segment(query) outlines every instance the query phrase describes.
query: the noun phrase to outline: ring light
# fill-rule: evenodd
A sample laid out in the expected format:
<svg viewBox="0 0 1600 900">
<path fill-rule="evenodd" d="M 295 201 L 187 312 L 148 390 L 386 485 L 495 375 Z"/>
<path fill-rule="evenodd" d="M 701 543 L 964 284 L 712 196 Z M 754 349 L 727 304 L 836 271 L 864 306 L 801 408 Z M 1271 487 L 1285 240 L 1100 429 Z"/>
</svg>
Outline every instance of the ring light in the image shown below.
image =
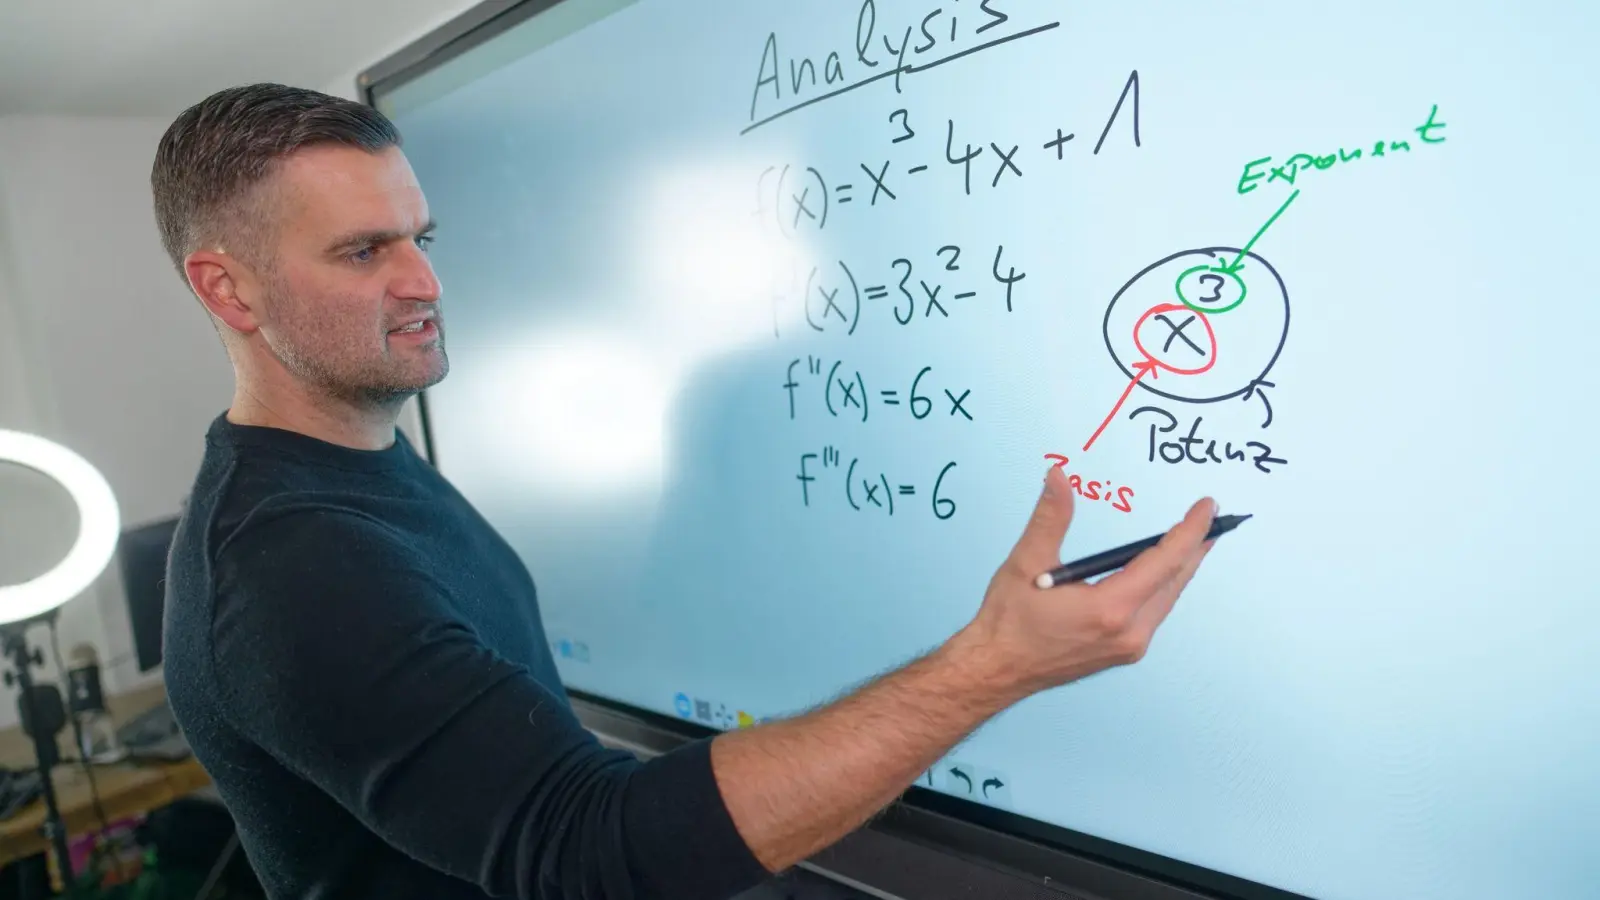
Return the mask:
<svg viewBox="0 0 1600 900">
<path fill-rule="evenodd" d="M 87 589 L 109 564 L 118 540 L 120 521 L 116 497 L 100 472 L 84 458 L 65 447 L 38 436 L 0 429 L 0 463 L 11 462 L 36 470 L 60 484 L 72 497 L 79 515 L 79 530 L 72 547 L 63 560 L 46 573 L 22 584 L 0 587 L 0 625 L 31 619 L 55 609 Z"/>
</svg>

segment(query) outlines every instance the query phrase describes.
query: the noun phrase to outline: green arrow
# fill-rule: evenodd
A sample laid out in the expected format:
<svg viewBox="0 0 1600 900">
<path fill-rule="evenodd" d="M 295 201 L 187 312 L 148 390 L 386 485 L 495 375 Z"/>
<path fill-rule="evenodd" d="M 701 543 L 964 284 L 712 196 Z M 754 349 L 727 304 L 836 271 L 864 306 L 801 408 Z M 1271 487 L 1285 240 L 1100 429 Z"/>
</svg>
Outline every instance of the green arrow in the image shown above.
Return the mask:
<svg viewBox="0 0 1600 900">
<path fill-rule="evenodd" d="M 1244 246 L 1232 262 L 1217 271 L 1230 274 L 1236 272 L 1243 267 L 1243 259 L 1254 245 L 1283 213 L 1299 194 L 1300 190 L 1296 189 L 1278 209 Z"/>
</svg>

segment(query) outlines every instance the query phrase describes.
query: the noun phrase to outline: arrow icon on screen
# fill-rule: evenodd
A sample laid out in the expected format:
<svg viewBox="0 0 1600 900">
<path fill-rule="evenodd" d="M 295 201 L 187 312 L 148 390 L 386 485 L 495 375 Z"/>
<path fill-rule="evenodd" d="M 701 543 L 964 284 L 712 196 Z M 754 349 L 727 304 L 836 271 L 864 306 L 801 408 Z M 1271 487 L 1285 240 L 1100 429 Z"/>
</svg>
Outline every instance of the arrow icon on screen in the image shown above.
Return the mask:
<svg viewBox="0 0 1600 900">
<path fill-rule="evenodd" d="M 997 790 L 1004 787 L 1004 783 L 998 778 L 992 777 L 982 782 L 982 791 L 985 798 L 988 797 L 989 788 L 992 786 Z"/>
<path fill-rule="evenodd" d="M 970 776 L 958 767 L 951 767 L 950 772 L 953 777 L 958 778 L 966 782 L 968 794 L 970 794 L 973 788 L 973 784 Z"/>
</svg>

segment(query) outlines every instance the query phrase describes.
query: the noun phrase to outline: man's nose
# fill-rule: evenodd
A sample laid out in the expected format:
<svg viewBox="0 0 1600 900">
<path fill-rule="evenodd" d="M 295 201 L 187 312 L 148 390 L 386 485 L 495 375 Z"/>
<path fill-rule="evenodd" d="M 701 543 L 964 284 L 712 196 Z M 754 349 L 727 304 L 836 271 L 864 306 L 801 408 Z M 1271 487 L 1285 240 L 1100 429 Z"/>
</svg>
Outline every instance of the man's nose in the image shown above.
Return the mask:
<svg viewBox="0 0 1600 900">
<path fill-rule="evenodd" d="M 442 287 L 425 252 L 414 244 L 409 244 L 402 253 L 392 292 L 398 298 L 437 303 L 442 293 Z"/>
</svg>

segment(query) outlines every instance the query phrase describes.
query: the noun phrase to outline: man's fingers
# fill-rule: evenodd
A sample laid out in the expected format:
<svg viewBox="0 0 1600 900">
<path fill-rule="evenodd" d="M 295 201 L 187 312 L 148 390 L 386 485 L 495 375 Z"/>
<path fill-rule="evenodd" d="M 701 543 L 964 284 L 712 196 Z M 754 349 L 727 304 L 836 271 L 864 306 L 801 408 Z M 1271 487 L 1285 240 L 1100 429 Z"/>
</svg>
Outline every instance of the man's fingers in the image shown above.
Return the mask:
<svg viewBox="0 0 1600 900">
<path fill-rule="evenodd" d="M 1021 576 L 1030 580 L 1060 564 L 1060 549 L 1073 514 L 1073 494 L 1063 473 L 1056 467 L 1051 467 L 1046 473 L 1045 484 L 1034 510 L 1021 537 L 1013 548 L 1010 561 Z"/>
<path fill-rule="evenodd" d="M 1160 587 L 1154 597 L 1142 605 L 1134 616 L 1133 628 L 1148 640 L 1170 613 L 1182 592 L 1190 582 L 1213 545 L 1215 541 L 1205 541 L 1187 557 L 1176 574 L 1165 584 Z"/>
<path fill-rule="evenodd" d="M 1210 498 L 1205 498 L 1193 505 L 1184 518 L 1167 533 L 1157 545 L 1142 553 L 1120 571 L 1103 580 L 1101 584 L 1115 584 L 1118 591 L 1125 591 L 1141 605 L 1165 584 L 1173 580 L 1198 551 L 1215 517 L 1216 505 Z"/>
</svg>

